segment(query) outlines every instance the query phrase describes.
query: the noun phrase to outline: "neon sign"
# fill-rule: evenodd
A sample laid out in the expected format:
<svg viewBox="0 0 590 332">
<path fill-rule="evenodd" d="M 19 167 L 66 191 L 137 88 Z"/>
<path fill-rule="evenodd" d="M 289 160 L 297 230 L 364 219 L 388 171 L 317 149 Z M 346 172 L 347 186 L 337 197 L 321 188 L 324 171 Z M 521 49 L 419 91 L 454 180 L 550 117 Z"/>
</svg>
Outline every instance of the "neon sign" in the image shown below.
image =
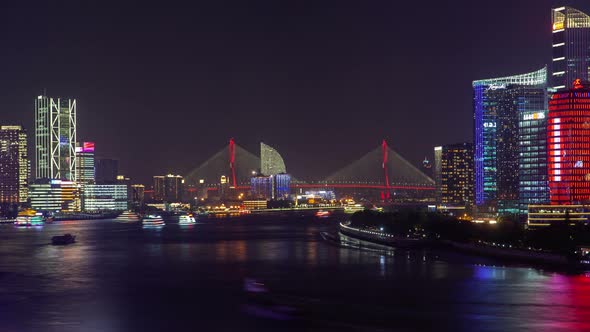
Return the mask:
<svg viewBox="0 0 590 332">
<path fill-rule="evenodd" d="M 494 128 L 496 127 L 496 123 L 494 122 L 484 122 L 483 125 L 485 128 Z"/>
<path fill-rule="evenodd" d="M 525 114 L 524 113 L 523 120 L 534 120 L 543 119 L 545 118 L 545 114 L 542 112 L 537 112 L 539 113 Z"/>
<path fill-rule="evenodd" d="M 494 83 L 494 84 L 489 85 L 486 90 L 486 91 L 490 90 L 494 91 L 500 89 L 504 89 L 506 88 L 506 84 L 502 83 L 503 84 L 498 84 Z"/>
</svg>

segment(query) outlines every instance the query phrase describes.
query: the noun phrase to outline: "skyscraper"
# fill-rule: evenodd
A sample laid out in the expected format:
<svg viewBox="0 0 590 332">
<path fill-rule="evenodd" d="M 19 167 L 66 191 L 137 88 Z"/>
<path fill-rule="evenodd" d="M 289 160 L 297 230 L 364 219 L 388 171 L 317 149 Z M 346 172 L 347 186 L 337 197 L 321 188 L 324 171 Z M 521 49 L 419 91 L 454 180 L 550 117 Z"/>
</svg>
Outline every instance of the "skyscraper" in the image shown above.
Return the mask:
<svg viewBox="0 0 590 332">
<path fill-rule="evenodd" d="M 83 142 L 81 145 L 76 147 L 76 181 L 79 183 L 87 183 L 85 184 L 95 183 L 95 144 L 92 142 Z"/>
<path fill-rule="evenodd" d="M 546 113 L 546 106 L 547 74 L 546 67 L 534 72 L 519 75 L 474 81 L 474 125 L 475 133 L 474 137 L 475 173 L 475 202 L 479 207 L 484 205 L 499 209 L 500 214 L 509 213 L 519 213 L 519 192 L 521 185 L 519 178 L 519 155 L 525 143 L 520 142 L 520 137 L 519 119 L 523 119 L 533 114 Z M 523 140 L 527 141 L 524 151 L 545 151 L 546 146 L 542 144 L 542 140 L 534 139 L 529 139 L 528 133 L 530 129 L 522 127 Z M 526 162 L 542 164 L 537 158 L 542 158 L 542 153 L 534 159 Z M 536 174 L 541 180 L 544 174 Z M 540 173 L 542 167 L 537 164 Z"/>
<path fill-rule="evenodd" d="M 553 54 L 551 83 L 550 86 L 553 91 L 567 88 L 576 79 L 588 80 L 590 67 L 590 16 L 576 9 L 569 7 L 552 8 L 552 44 Z"/>
<path fill-rule="evenodd" d="M 435 158 L 435 168 L 440 169 L 440 174 L 435 175 L 437 190 L 440 194 L 440 199 L 437 203 L 448 206 L 467 207 L 473 206 L 474 196 L 473 177 L 473 144 L 468 143 L 446 145 L 435 148 L 435 155 L 440 155 Z"/>
<path fill-rule="evenodd" d="M 279 153 L 273 148 L 261 142 L 260 144 L 261 156 L 260 160 L 261 164 L 260 170 L 261 174 L 269 176 L 281 173 L 286 173 L 286 168 L 283 159 Z"/>
<path fill-rule="evenodd" d="M 182 196 L 184 180 L 182 176 L 169 174 L 165 176 L 154 176 L 154 199 L 159 201 L 174 202 L 181 202 L 183 197 Z"/>
<path fill-rule="evenodd" d="M 0 126 L 0 202 L 10 203 L 13 204 L 26 202 L 28 197 L 28 180 L 30 172 L 30 164 L 27 155 L 27 136 L 25 130 L 20 126 Z"/>
<path fill-rule="evenodd" d="M 53 98 L 45 96 L 38 96 L 35 105 L 35 139 L 36 161 L 36 178 L 59 179 L 75 181 L 75 163 L 76 155 L 75 151 L 76 135 L 76 99 L 71 99 Z"/>
<path fill-rule="evenodd" d="M 550 197 L 551 204 L 569 204 L 590 203 L 590 84 L 577 80 L 572 89 L 554 94 L 549 102 L 548 138 L 549 158 L 549 175 Z"/>
<path fill-rule="evenodd" d="M 118 166 L 118 160 L 112 159 L 100 158 L 102 159 L 95 159 L 95 176 L 97 184 L 117 184 Z"/>
</svg>

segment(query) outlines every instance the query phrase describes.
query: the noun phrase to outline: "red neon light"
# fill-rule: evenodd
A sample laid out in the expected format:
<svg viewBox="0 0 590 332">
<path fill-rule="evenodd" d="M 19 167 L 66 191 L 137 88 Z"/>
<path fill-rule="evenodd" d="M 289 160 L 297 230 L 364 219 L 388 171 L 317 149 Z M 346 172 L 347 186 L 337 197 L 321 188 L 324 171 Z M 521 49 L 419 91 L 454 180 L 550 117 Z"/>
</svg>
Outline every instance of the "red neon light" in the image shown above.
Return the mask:
<svg viewBox="0 0 590 332">
<path fill-rule="evenodd" d="M 235 145 L 234 140 L 235 139 L 231 138 L 229 144 L 229 151 L 230 167 L 232 174 L 232 182 L 234 187 L 236 187 L 236 183 L 235 166 Z"/>
<path fill-rule="evenodd" d="M 584 87 L 582 83 L 581 79 L 577 78 L 579 79 L 575 79 L 573 83 L 573 88 L 576 89 L 580 89 Z"/>
</svg>

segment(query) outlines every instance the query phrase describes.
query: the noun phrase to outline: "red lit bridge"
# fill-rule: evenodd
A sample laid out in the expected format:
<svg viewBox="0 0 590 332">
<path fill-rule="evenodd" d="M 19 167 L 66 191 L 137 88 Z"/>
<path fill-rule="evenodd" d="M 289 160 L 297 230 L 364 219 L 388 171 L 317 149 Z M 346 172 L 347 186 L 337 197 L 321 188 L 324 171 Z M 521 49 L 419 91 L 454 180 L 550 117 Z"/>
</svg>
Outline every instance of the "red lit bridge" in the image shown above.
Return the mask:
<svg viewBox="0 0 590 332">
<path fill-rule="evenodd" d="M 293 178 L 291 187 L 298 192 L 305 190 L 337 190 L 357 192 L 377 192 L 382 199 L 388 199 L 413 196 L 420 199 L 434 196 L 435 185 L 432 179 L 393 150 L 383 140 L 382 144 L 355 161 L 333 173 L 321 181 L 301 181 Z M 191 191 L 196 191 L 198 187 L 205 187 L 209 190 L 219 190 L 221 177 L 225 176 L 229 185 L 238 190 L 246 191 L 250 189 L 250 179 L 252 175 L 252 170 L 260 170 L 260 157 L 246 150 L 238 145 L 231 138 L 229 145 L 218 152 L 188 174 L 185 177 L 189 185 L 193 185 Z"/>
</svg>

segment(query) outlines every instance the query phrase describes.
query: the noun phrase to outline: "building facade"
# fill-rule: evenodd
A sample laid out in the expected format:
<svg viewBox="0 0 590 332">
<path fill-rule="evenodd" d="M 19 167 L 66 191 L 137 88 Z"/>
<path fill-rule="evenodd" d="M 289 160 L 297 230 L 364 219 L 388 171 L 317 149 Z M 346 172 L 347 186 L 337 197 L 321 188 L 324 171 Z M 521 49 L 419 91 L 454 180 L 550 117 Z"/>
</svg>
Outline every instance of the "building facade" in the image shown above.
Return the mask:
<svg viewBox="0 0 590 332">
<path fill-rule="evenodd" d="M 576 79 L 580 79 L 585 81 L 589 79 L 590 59 L 590 16 L 576 9 L 569 7 L 552 8 L 552 48 L 553 54 L 551 82 L 550 86 L 553 91 L 569 88 L 570 84 Z"/>
<path fill-rule="evenodd" d="M 272 199 L 285 199 L 290 196 L 291 188 L 290 183 L 291 185 L 291 175 L 282 173 L 280 174 L 272 175 L 273 179 L 273 192 Z"/>
<path fill-rule="evenodd" d="M 547 72 L 546 67 L 534 72 L 519 75 L 474 81 L 473 85 L 474 93 L 474 148 L 475 204 L 479 206 L 491 206 L 501 214 L 520 213 L 519 206 L 519 193 L 521 185 L 519 177 L 519 158 L 521 150 L 519 119 L 524 119 L 525 114 L 546 113 L 547 85 Z M 541 140 L 529 139 L 525 149 L 532 149 L 534 144 L 540 144 L 534 147 L 537 151 L 546 149 Z M 533 163 L 543 164 L 536 159 Z M 523 139 L 527 137 L 523 131 Z M 538 120 L 542 122 L 544 118 Z"/>
<path fill-rule="evenodd" d="M 30 174 L 30 164 L 28 159 L 27 146 L 27 137 L 26 132 L 22 126 L 0 126 L 0 203 L 17 204 L 26 202 L 28 197 L 28 181 Z"/>
<path fill-rule="evenodd" d="M 182 176 L 178 175 L 169 174 L 164 176 L 153 176 L 154 184 L 154 200 L 159 201 L 165 201 L 170 203 L 175 202 L 181 202 L 183 199 L 182 195 L 183 191 L 184 179 Z"/>
<path fill-rule="evenodd" d="M 260 169 L 261 174 L 266 176 L 278 174 L 282 173 L 286 173 L 286 167 L 283 159 L 281 155 L 273 148 L 261 142 L 260 145 L 261 156 L 260 160 L 261 164 Z"/>
<path fill-rule="evenodd" d="M 457 206 L 469 208 L 473 206 L 474 200 L 474 180 L 473 144 L 469 143 L 456 144 L 446 145 L 435 148 L 435 155 L 439 154 L 437 159 L 435 156 L 435 168 L 440 169 L 440 175 L 435 175 L 436 185 L 436 189 L 439 193 L 439 200 L 436 204 L 447 206 Z M 440 165 L 436 165 L 437 161 Z"/>
<path fill-rule="evenodd" d="M 81 204 L 80 201 L 80 191 L 78 185 L 73 181 L 41 179 L 36 181 L 30 185 L 29 195 L 32 209 L 55 212 L 75 212 L 80 211 Z"/>
<path fill-rule="evenodd" d="M 75 176 L 76 154 L 75 150 L 76 138 L 76 99 L 71 99 L 53 98 L 45 96 L 38 96 L 35 105 L 35 140 L 36 162 L 36 179 L 58 179 L 70 181 L 75 181 Z"/>
<path fill-rule="evenodd" d="M 561 205 L 574 204 L 590 204 L 590 84 L 576 80 L 571 90 L 554 93 L 549 102 L 548 130 L 549 174 L 550 200 L 551 204 Z"/>
<path fill-rule="evenodd" d="M 118 168 L 118 160 L 105 158 L 101 158 L 99 159 L 95 159 L 95 182 L 98 184 L 117 184 Z"/>
<path fill-rule="evenodd" d="M 267 200 L 272 199 L 273 193 L 273 180 L 272 176 L 256 176 L 251 178 L 251 194 L 254 199 L 265 199 Z"/>
<path fill-rule="evenodd" d="M 132 196 L 132 205 L 136 207 L 142 207 L 145 201 L 145 186 L 141 184 L 133 184 L 132 186 L 131 184 Z"/>
<path fill-rule="evenodd" d="M 76 147 L 76 181 L 79 183 L 90 184 L 95 183 L 95 144 L 92 142 L 84 142 Z"/>
<path fill-rule="evenodd" d="M 128 210 L 128 201 L 127 185 L 97 184 L 88 184 L 84 186 L 84 190 L 82 196 L 83 210 L 89 212 L 120 211 Z"/>
</svg>

